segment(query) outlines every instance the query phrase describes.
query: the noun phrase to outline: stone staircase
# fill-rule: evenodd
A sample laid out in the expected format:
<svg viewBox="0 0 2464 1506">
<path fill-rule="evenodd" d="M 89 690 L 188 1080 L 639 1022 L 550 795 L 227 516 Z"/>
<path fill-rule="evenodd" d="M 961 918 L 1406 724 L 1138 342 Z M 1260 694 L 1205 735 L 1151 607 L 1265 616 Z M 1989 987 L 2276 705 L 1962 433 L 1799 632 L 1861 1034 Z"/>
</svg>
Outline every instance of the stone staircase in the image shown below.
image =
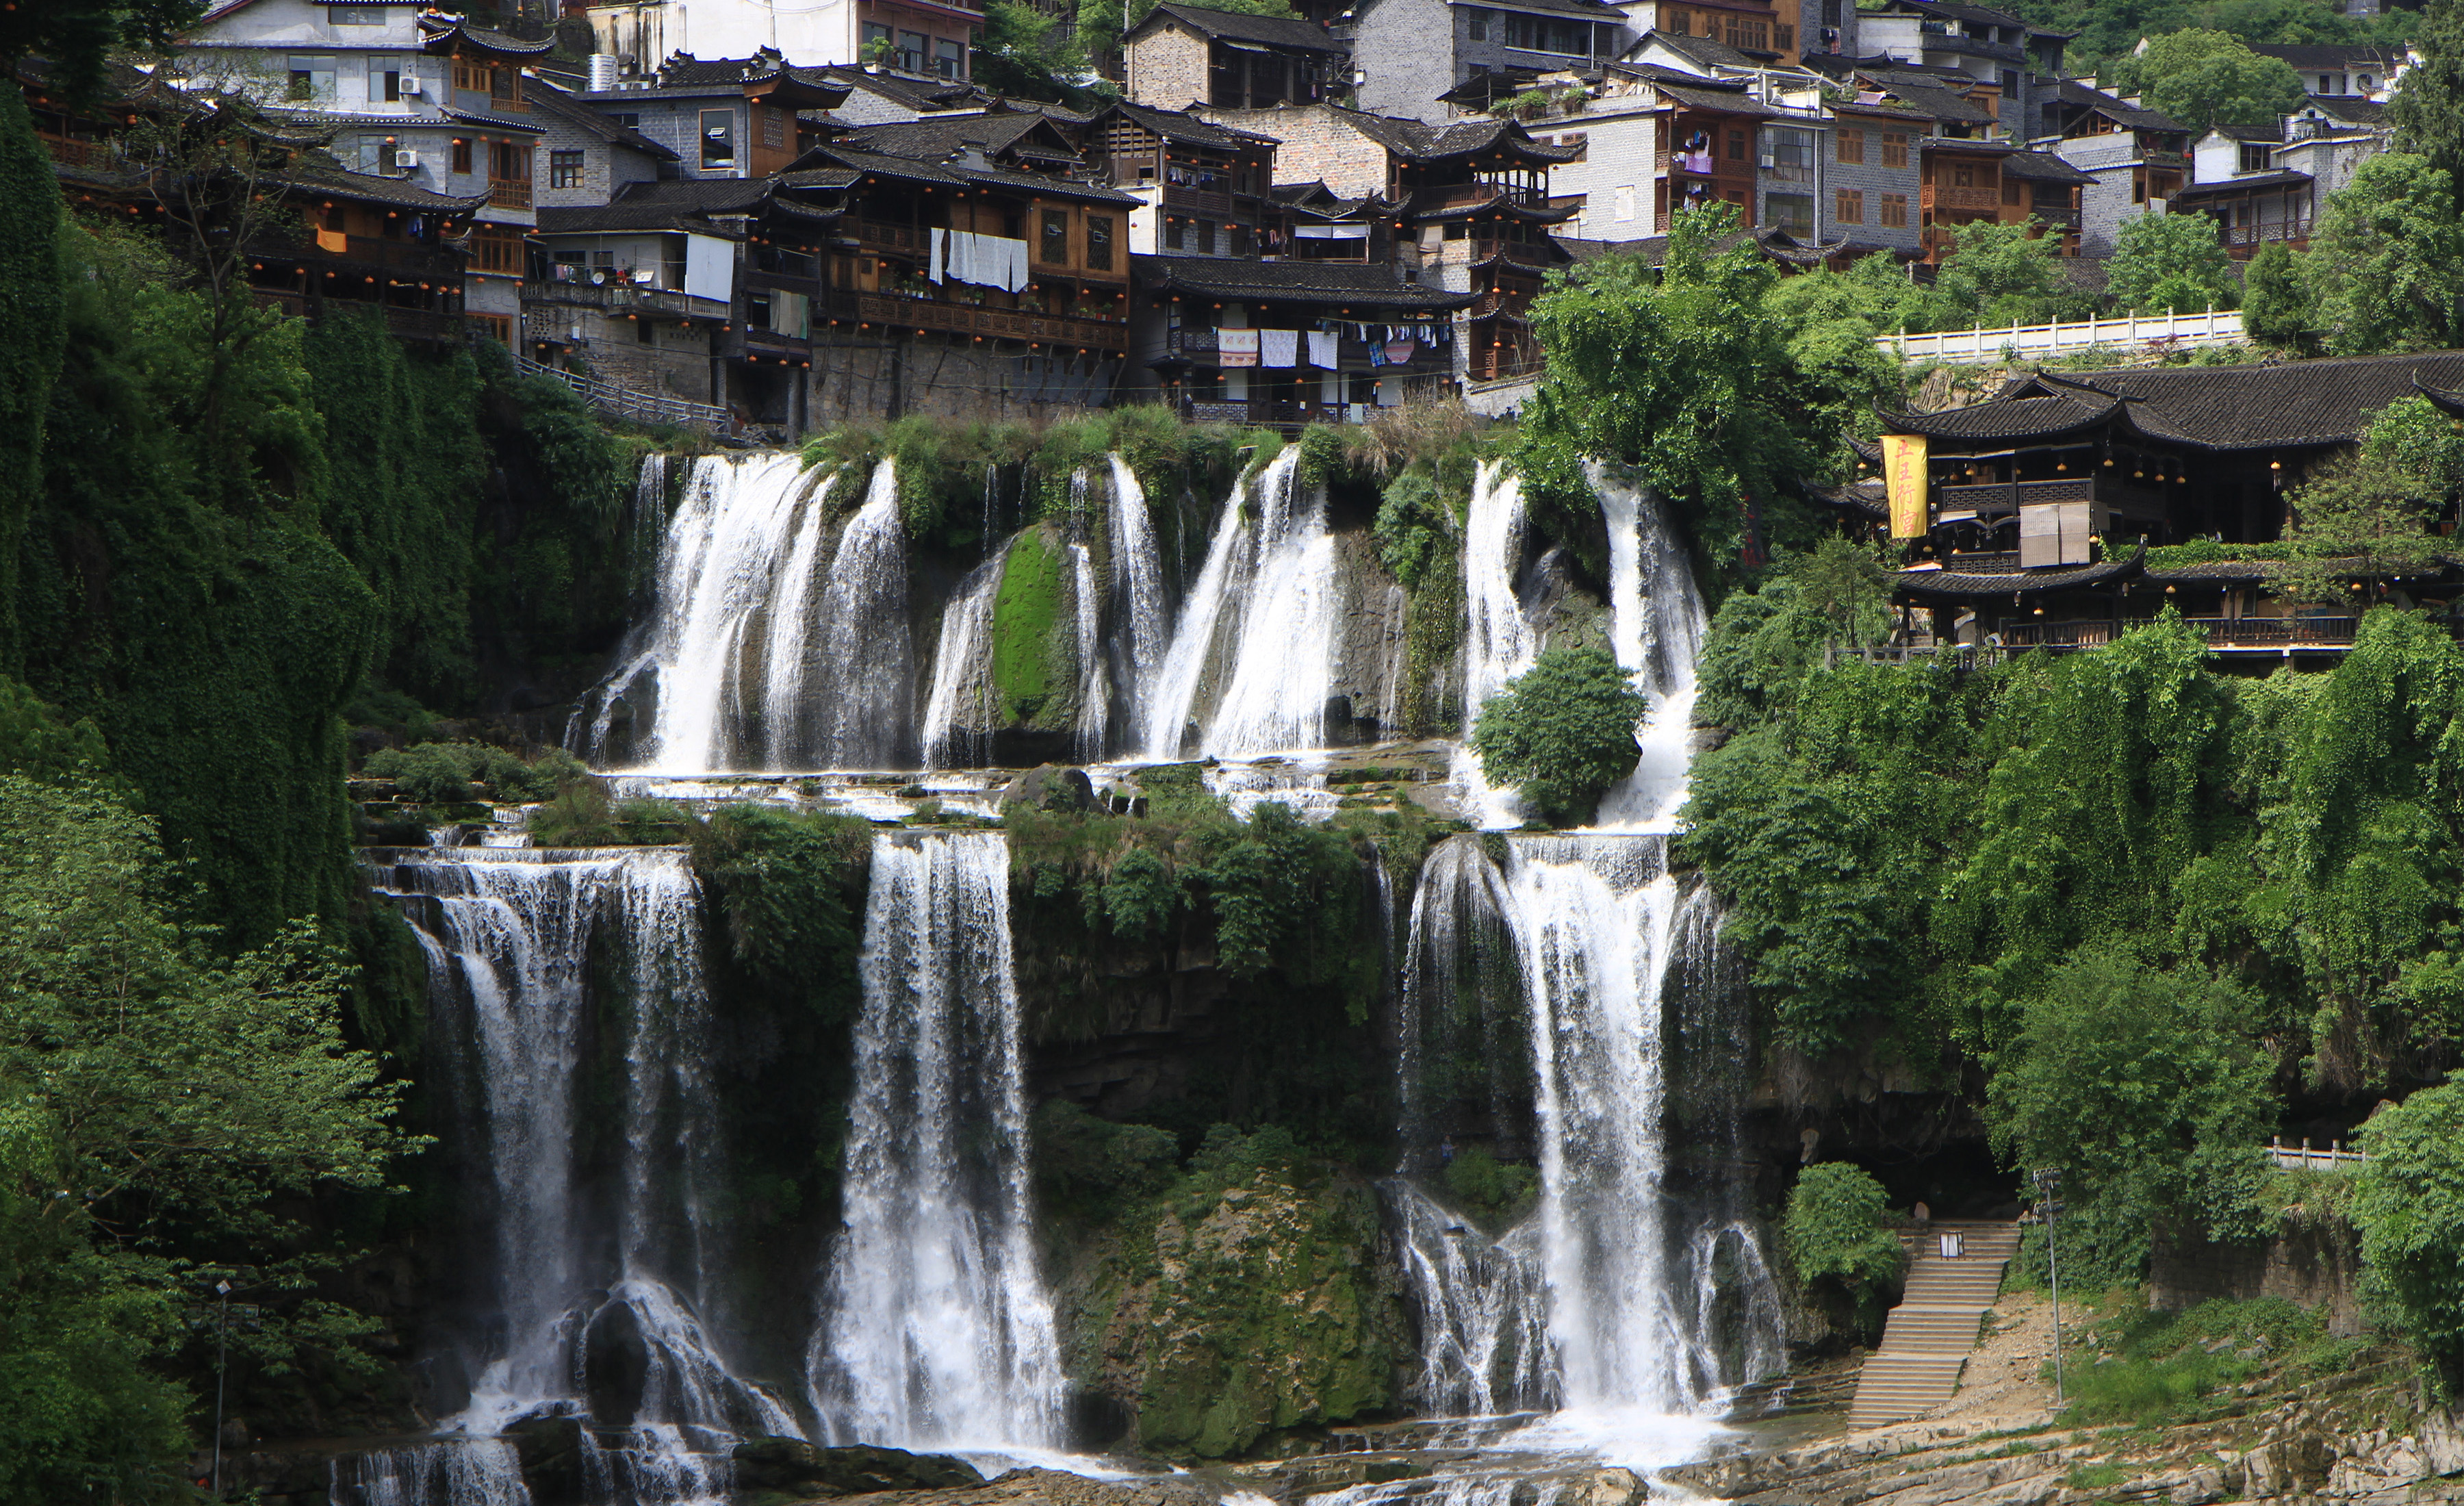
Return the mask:
<svg viewBox="0 0 2464 1506">
<path fill-rule="evenodd" d="M 1874 1428 L 1922 1415 L 1955 1394 L 1968 1357 L 1978 1341 L 1983 1316 L 1997 1296 L 2006 1264 L 2018 1250 L 2018 1226 L 2009 1222 L 1935 1221 L 1919 1234 L 1900 1305 L 1889 1311 L 1881 1342 L 1862 1365 L 1847 1420 L 1851 1429 Z M 1938 1235 L 1953 1231 L 1964 1236 L 1964 1254 L 1947 1260 L 1939 1253 Z"/>
</svg>

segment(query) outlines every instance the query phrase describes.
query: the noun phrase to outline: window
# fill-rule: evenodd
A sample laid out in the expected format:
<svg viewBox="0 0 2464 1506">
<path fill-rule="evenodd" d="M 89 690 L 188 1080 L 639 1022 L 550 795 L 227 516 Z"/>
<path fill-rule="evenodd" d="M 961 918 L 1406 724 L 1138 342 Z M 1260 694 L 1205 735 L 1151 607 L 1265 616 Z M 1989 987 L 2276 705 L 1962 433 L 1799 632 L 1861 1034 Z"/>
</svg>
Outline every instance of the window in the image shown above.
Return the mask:
<svg viewBox="0 0 2464 1506">
<path fill-rule="evenodd" d="M 450 154 L 450 169 L 451 173 L 466 174 L 473 173 L 472 144 L 469 139 L 454 139 L 451 142 Z"/>
<path fill-rule="evenodd" d="M 1837 190 L 1835 221 L 1842 225 L 1862 225 L 1864 221 L 1864 196 L 1861 190 Z"/>
<path fill-rule="evenodd" d="M 294 100 L 330 102 L 335 99 L 336 75 L 333 57 L 294 55 L 288 58 L 288 98 Z"/>
<path fill-rule="evenodd" d="M 467 317 L 477 323 L 487 335 L 509 347 L 513 342 L 513 317 L 509 315 L 473 314 Z"/>
<path fill-rule="evenodd" d="M 1530 50 L 1533 44 L 1533 24 L 1529 17 L 1508 14 L 1504 17 L 1506 45 L 1510 48 Z"/>
<path fill-rule="evenodd" d="M 1840 23 L 1841 11 L 1840 0 L 1822 0 L 1820 24 L 1827 28 L 1837 28 Z"/>
<path fill-rule="evenodd" d="M 511 67 L 489 69 L 491 102 L 515 103 L 520 100 L 518 70 Z"/>
<path fill-rule="evenodd" d="M 1865 131 L 1860 128 L 1850 129 L 1842 128 L 1835 134 L 1835 161 L 1846 165 L 1862 165 L 1865 160 Z"/>
<path fill-rule="evenodd" d="M 1631 186 L 1622 186 L 1616 188 L 1614 196 L 1614 216 L 1617 221 L 1625 222 L 1634 219 L 1636 199 L 1636 188 Z"/>
<path fill-rule="evenodd" d="M 1904 131 L 1886 131 L 1881 133 L 1881 166 L 1886 168 L 1905 168 L 1908 165 L 1908 133 Z"/>
<path fill-rule="evenodd" d="M 456 91 L 473 92 L 493 92 L 493 70 L 485 65 L 466 62 L 457 58 L 453 64 L 453 86 Z"/>
<path fill-rule="evenodd" d="M 2018 206 L 2022 203 L 2021 190 L 2022 185 L 2019 179 L 2005 176 L 2002 181 L 2001 202 L 2006 206 Z"/>
<path fill-rule="evenodd" d="M 869 21 L 862 23 L 862 55 L 869 59 L 876 51 L 888 52 L 895 50 L 891 28 L 886 24 Z M 884 44 L 876 50 L 875 43 Z"/>
<path fill-rule="evenodd" d="M 2244 143 L 2239 146 L 2239 170 L 2246 173 L 2266 171 L 2269 167 L 2270 149 L 2266 144 Z"/>
<path fill-rule="evenodd" d="M 367 59 L 367 99 L 371 103 L 395 101 L 401 99 L 402 75 L 398 59 L 378 57 Z"/>
<path fill-rule="evenodd" d="M 527 181 L 531 175 L 531 149 L 528 143 L 516 141 L 497 141 L 490 143 L 490 178 L 497 182 Z"/>
<path fill-rule="evenodd" d="M 2145 203 L 2147 196 L 2147 178 L 2145 169 L 2138 169 L 2133 171 L 2133 182 L 2132 200 L 2134 204 Z"/>
<path fill-rule="evenodd" d="M 1085 266 L 1094 270 L 1111 270 L 1113 264 L 1112 248 L 1113 219 L 1110 216 L 1090 214 L 1087 219 Z"/>
<path fill-rule="evenodd" d="M 704 169 L 733 166 L 736 159 L 735 144 L 736 117 L 732 110 L 708 110 L 700 113 L 700 165 Z"/>
<path fill-rule="evenodd" d="M 925 33 L 901 30 L 897 34 L 896 66 L 904 71 L 920 74 L 927 71 L 930 40 Z"/>
<path fill-rule="evenodd" d="M 642 318 L 634 321 L 638 343 L 647 344 L 655 344 L 655 323 L 651 319 Z"/>
<path fill-rule="evenodd" d="M 1167 222 L 1164 231 L 1164 243 L 1167 250 L 1179 251 L 1185 249 L 1185 224 L 1176 218 Z"/>
<path fill-rule="evenodd" d="M 1811 183 L 1814 177 L 1815 137 L 1812 131 L 1784 127 L 1770 127 L 1767 137 L 1771 162 L 1770 172 L 1772 181 L 1792 183 Z"/>
<path fill-rule="evenodd" d="M 1973 164 L 1966 161 L 1961 161 L 1953 164 L 1951 187 L 1955 188 L 1970 188 L 1974 187 L 1975 168 Z"/>
<path fill-rule="evenodd" d="M 956 80 L 964 78 L 964 49 L 958 40 L 948 38 L 937 38 L 935 43 L 935 70 L 942 78 Z"/>
<path fill-rule="evenodd" d="M 1748 142 L 1749 138 L 1747 131 L 1740 129 L 1733 129 L 1728 132 L 1727 156 L 1729 160 L 1741 163 L 1749 161 Z"/>
<path fill-rule="evenodd" d="M 1197 222 L 1196 250 L 1206 255 L 1214 255 L 1218 253 L 1217 225 L 1213 220 L 1201 219 Z M 1046 237 L 1049 245 L 1052 233 L 1047 219 Z"/>
<path fill-rule="evenodd" d="M 328 20 L 330 25 L 338 27 L 382 27 L 385 22 L 385 7 L 380 6 L 328 6 Z"/>
<path fill-rule="evenodd" d="M 1879 225 L 1888 228 L 1904 228 L 1908 225 L 1907 212 L 1907 197 L 1903 194 L 1883 193 L 1880 195 L 1879 213 Z"/>
<path fill-rule="evenodd" d="M 1793 50 L 1795 45 L 1795 34 L 1793 26 L 1775 23 L 1772 28 L 1772 38 L 1774 47 L 1782 52 Z"/>
<path fill-rule="evenodd" d="M 482 224 L 474 227 L 471 241 L 473 269 L 481 272 L 511 274 L 520 270 L 523 233 L 517 228 Z"/>
<path fill-rule="evenodd" d="M 1472 7 L 1466 11 L 1467 39 L 1478 42 L 1486 42 L 1489 37 L 1489 11 Z"/>
<path fill-rule="evenodd" d="M 577 189 L 584 187 L 584 153 L 579 149 L 553 150 L 549 153 L 550 188 L 557 189 Z"/>
<path fill-rule="evenodd" d="M 1774 193 L 1765 196 L 1765 224 L 1784 231 L 1800 241 L 1811 241 L 1814 236 L 1814 198 L 1809 194 L 1789 194 Z"/>
<path fill-rule="evenodd" d="M 1039 260 L 1047 265 L 1067 265 L 1068 260 L 1067 216 L 1066 211 L 1046 210 L 1041 213 L 1041 241 Z M 1211 241 L 1211 226 L 1201 231 Z M 1211 250 L 1211 246 L 1201 248 Z"/>
</svg>

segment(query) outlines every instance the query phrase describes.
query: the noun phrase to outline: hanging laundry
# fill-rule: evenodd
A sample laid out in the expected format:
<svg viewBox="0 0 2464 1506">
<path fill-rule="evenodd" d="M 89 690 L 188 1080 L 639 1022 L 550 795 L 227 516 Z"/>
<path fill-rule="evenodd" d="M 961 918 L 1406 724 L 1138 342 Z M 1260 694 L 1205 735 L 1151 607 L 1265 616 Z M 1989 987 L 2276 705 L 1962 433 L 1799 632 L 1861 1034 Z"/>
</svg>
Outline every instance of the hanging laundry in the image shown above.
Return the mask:
<svg viewBox="0 0 2464 1506">
<path fill-rule="evenodd" d="M 1298 331 L 1286 329 L 1265 329 L 1258 332 L 1261 344 L 1261 365 L 1267 367 L 1293 368 L 1298 363 Z"/>
<path fill-rule="evenodd" d="M 930 247 L 928 257 L 928 279 L 936 286 L 944 281 L 943 267 L 948 233 L 940 228 L 931 230 Z"/>
<path fill-rule="evenodd" d="M 1223 367 L 1254 367 L 1260 364 L 1260 331 L 1253 329 L 1222 329 L 1218 331 L 1220 365 Z"/>
<path fill-rule="evenodd" d="M 1406 365 L 1417 355 L 1419 347 L 1418 341 L 1407 338 L 1389 341 L 1383 348 L 1388 365 Z"/>
<path fill-rule="evenodd" d="M 1337 337 L 1332 331 L 1313 331 L 1308 335 L 1308 364 L 1312 366 L 1329 370 L 1336 369 L 1338 365 L 1337 352 Z"/>
</svg>

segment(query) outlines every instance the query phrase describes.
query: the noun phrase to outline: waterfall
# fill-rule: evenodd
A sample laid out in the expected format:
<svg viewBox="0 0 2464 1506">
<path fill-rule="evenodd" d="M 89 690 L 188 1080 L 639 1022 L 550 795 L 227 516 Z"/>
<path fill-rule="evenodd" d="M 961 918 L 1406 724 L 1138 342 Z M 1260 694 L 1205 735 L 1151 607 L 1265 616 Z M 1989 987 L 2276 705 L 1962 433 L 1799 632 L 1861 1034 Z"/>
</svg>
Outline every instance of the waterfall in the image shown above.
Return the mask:
<svg viewBox="0 0 2464 1506">
<path fill-rule="evenodd" d="M 477 1291 L 483 1306 L 465 1340 L 476 1377 L 468 1406 L 449 1427 L 472 1440 L 490 1439 L 524 1417 L 585 1414 L 596 1427 L 624 1430 L 609 1461 L 616 1473 L 702 1477 L 724 1489 L 730 1437 L 800 1431 L 790 1411 L 761 1387 L 733 1375 L 694 1308 L 719 1289 L 725 1252 L 704 1206 L 720 1169 L 715 1094 L 708 1076 L 713 1025 L 702 967 L 698 885 L 679 849 L 557 851 L 468 848 L 397 854 L 371 876 L 401 902 L 429 960 L 431 1018 L 445 1064 L 438 1080 L 469 1085 L 455 1116 L 457 1154 L 484 1168 L 484 1180 L 466 1188 L 493 1237 Z M 499 1500 L 493 1452 L 475 1443 L 431 1458 L 366 1464 L 357 1486 L 367 1497 L 452 1487 L 435 1500 L 472 1506 Z M 597 1074 L 612 1066 L 622 1078 L 612 1138 L 582 1121 Z"/>
<path fill-rule="evenodd" d="M 609 675 L 578 711 L 567 743 L 592 760 L 681 773 L 814 766 L 882 766 L 894 764 L 910 748 L 911 672 L 907 619 L 907 553 L 893 461 L 876 464 L 864 500 L 830 539 L 834 479 L 807 470 L 793 452 L 698 457 L 663 540 L 655 601 Z M 616 735 L 619 712 L 631 716 L 631 735 Z"/>
<path fill-rule="evenodd" d="M 1474 837 L 1457 835 L 1430 849 L 1412 900 L 1399 978 L 1398 1077 L 1404 1170 L 1420 1174 L 1436 1170 L 1441 1105 L 1472 1099 L 1485 1110 L 1489 1140 L 1509 1143 L 1521 1138 L 1507 1105 L 1529 1089 L 1529 1067 L 1507 914 L 1510 902 L 1503 876 Z"/>
<path fill-rule="evenodd" d="M 854 1040 L 855 1085 L 845 1166 L 843 1226 L 830 1260 L 822 1323 L 807 1364 L 811 1402 L 828 1440 L 908 1447 L 1048 1447 L 1057 1440 L 1063 1383 L 1051 1302 L 1037 1273 L 1032 1246 L 1018 998 L 1012 966 L 1006 838 L 991 833 L 888 833 L 875 838 L 861 970 L 863 1004 Z"/>
<path fill-rule="evenodd" d="M 1606 517 L 1611 552 L 1611 638 L 1617 659 L 1651 704 L 1637 738 L 1641 752 L 1635 772 L 1603 797 L 1595 825 L 1598 830 L 1663 832 L 1671 830 L 1685 794 L 1698 657 L 1708 620 L 1683 547 L 1666 525 L 1659 498 L 1594 462 L 1586 468 Z"/>
<path fill-rule="evenodd" d="M 338 1457 L 329 1466 L 329 1496 L 339 1506 L 531 1506 L 531 1497 L 522 1478 L 514 1445 L 498 1439 L 438 1441 Z"/>
<path fill-rule="evenodd" d="M 1129 739 L 1144 739 L 1148 730 L 1135 720 L 1152 693 L 1152 684 L 1167 650 L 1166 598 L 1159 547 L 1144 491 L 1130 464 L 1115 451 L 1108 455 L 1112 484 L 1108 519 L 1114 612 L 1117 682 L 1129 691 L 1133 709 L 1132 724 L 1125 730 Z"/>
<path fill-rule="evenodd" d="M 961 580 L 943 614 L 920 740 L 926 768 L 979 767 L 990 763 L 993 703 L 992 648 L 994 609 L 1006 553 L 999 550 Z"/>
<path fill-rule="evenodd" d="M 1529 529 L 1520 477 L 1502 461 L 1484 461 L 1477 471 L 1461 551 L 1467 617 L 1464 655 L 1463 731 L 1467 742 L 1485 701 L 1532 664 L 1539 651 L 1538 634 L 1524 610 L 1516 587 Z M 1509 828 L 1520 823 L 1521 809 L 1512 790 L 1491 790 L 1477 757 L 1466 751 L 1459 762 L 1460 802 L 1476 825 Z"/>
<path fill-rule="evenodd" d="M 1143 719 L 1149 759 L 1167 762 L 1179 757 L 1187 725 L 1211 676 L 1222 688 L 1199 740 L 1202 752 L 1229 757 L 1322 745 L 1343 592 L 1322 489 L 1297 483 L 1298 446 L 1287 446 L 1228 498 L 1199 578 L 1185 605 Z"/>
<path fill-rule="evenodd" d="M 1072 596 L 1078 661 L 1081 668 L 1080 703 L 1074 733 L 1081 761 L 1097 762 L 1105 755 L 1110 724 L 1111 681 L 1102 651 L 1101 605 L 1096 590 L 1091 550 L 1084 543 L 1068 544 L 1072 565 Z"/>
<path fill-rule="evenodd" d="M 1396 1229 L 1395 1247 L 1421 1320 L 1421 1368 L 1413 1400 L 1425 1415 L 1481 1416 L 1553 1406 L 1555 1386 L 1548 1332 L 1547 1291 L 1535 1226 L 1528 1223 L 1495 1241 L 1410 1185 L 1397 1179 L 1380 1186 Z"/>
</svg>

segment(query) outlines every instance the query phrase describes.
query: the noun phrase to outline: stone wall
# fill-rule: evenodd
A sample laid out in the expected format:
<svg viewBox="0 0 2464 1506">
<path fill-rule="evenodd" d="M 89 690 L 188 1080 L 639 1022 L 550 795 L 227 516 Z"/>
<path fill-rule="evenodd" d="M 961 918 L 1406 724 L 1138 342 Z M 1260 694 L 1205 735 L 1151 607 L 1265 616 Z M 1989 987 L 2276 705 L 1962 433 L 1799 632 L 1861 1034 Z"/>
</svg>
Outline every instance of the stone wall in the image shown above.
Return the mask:
<svg viewBox="0 0 2464 1506">
<path fill-rule="evenodd" d="M 1127 93 L 1133 102 L 1163 110 L 1178 110 L 1209 100 L 1209 44 L 1204 38 L 1177 25 L 1164 24 L 1125 48 Z"/>
<path fill-rule="evenodd" d="M 1389 161 L 1384 147 L 1367 138 L 1344 120 L 1342 113 L 1325 104 L 1251 110 L 1207 109 L 1196 113 L 1216 123 L 1274 137 L 1281 143 L 1275 155 L 1274 183 L 1302 184 L 1322 181 L 1334 194 L 1349 197 L 1386 191 Z"/>
<path fill-rule="evenodd" d="M 2146 1292 L 2151 1309 L 2181 1312 L 2207 1300 L 2278 1297 L 2327 1313 L 2331 1334 L 2347 1337 L 2361 1333 L 2363 1324 L 2357 1289 L 2360 1277 L 2358 1236 L 2349 1225 L 2341 1222 L 2287 1227 L 2267 1242 L 2211 1243 L 2196 1230 L 2159 1230 L 2154 1238 Z"/>
<path fill-rule="evenodd" d="M 870 422 L 920 413 L 965 419 L 1023 419 L 1067 417 L 1110 401 L 1119 378 L 1119 361 L 1084 358 L 1054 360 L 1006 344 L 996 348 L 957 343 L 937 335 L 881 342 L 853 337 L 827 342 L 814 339 L 810 424 L 817 429 L 848 422 Z"/>
</svg>

